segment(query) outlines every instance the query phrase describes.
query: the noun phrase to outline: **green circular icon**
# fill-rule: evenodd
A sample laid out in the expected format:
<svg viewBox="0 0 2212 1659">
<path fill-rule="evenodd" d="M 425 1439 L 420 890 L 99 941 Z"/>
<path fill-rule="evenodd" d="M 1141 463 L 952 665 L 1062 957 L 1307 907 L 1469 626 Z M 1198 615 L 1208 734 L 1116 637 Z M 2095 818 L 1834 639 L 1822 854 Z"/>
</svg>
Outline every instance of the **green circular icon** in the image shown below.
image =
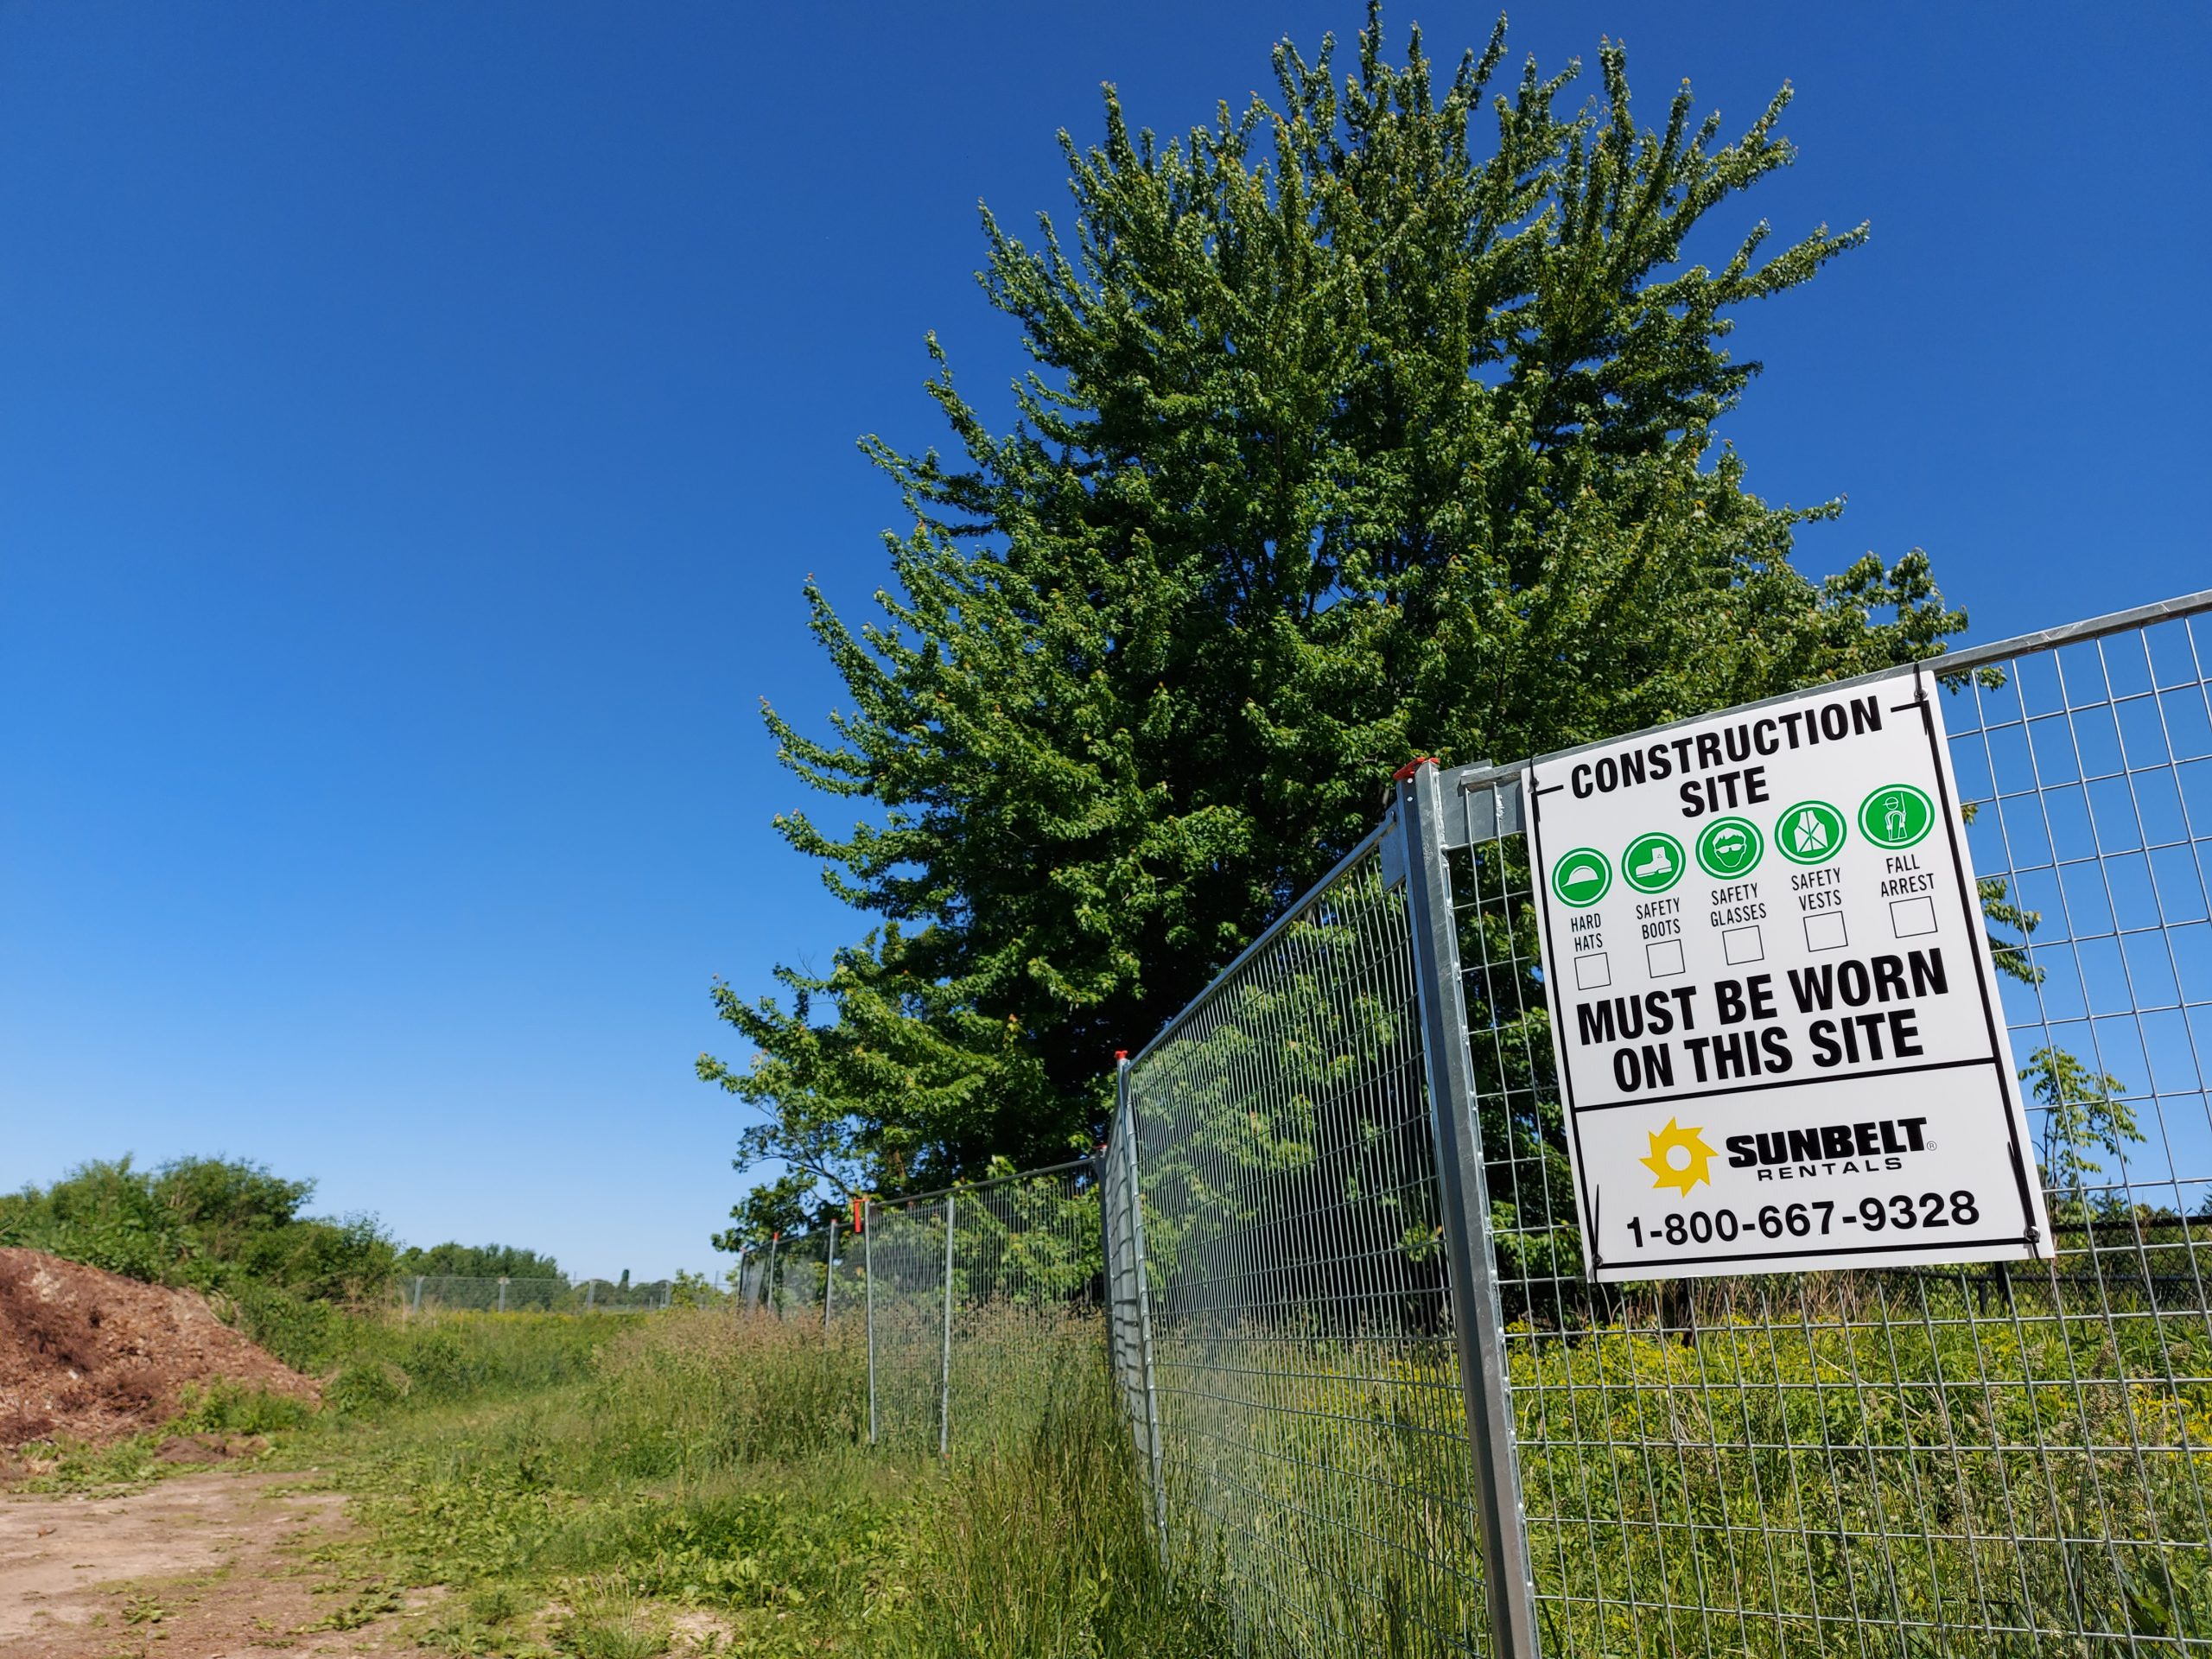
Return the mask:
<svg viewBox="0 0 2212 1659">
<path fill-rule="evenodd" d="M 1886 849 L 1903 849 L 1915 844 L 1926 836 L 1934 824 L 1935 814 L 1932 800 L 1924 791 L 1910 785 L 1897 784 L 1882 787 L 1867 795 L 1859 810 L 1859 829 L 1871 842 Z"/>
<path fill-rule="evenodd" d="M 1787 858 L 1802 864 L 1818 864 L 1833 857 L 1842 844 L 1847 832 L 1844 817 L 1834 806 L 1820 800 L 1806 800 L 1787 809 L 1775 823 L 1775 845 Z"/>
<path fill-rule="evenodd" d="M 1763 839 L 1758 827 L 1747 819 L 1732 817 L 1715 820 L 1700 833 L 1695 843 L 1698 863 L 1711 875 L 1726 880 L 1745 874 L 1758 864 L 1764 851 Z"/>
<path fill-rule="evenodd" d="M 1640 893 L 1655 894 L 1665 892 L 1680 880 L 1686 861 L 1681 842 L 1664 832 L 1650 832 L 1632 840 L 1623 855 L 1621 874 L 1629 885 Z"/>
<path fill-rule="evenodd" d="M 1596 903 L 1609 889 L 1611 878 L 1611 865 L 1602 854 L 1587 848 L 1570 851 L 1555 862 L 1551 877 L 1554 893 L 1567 905 L 1581 909 Z"/>
</svg>

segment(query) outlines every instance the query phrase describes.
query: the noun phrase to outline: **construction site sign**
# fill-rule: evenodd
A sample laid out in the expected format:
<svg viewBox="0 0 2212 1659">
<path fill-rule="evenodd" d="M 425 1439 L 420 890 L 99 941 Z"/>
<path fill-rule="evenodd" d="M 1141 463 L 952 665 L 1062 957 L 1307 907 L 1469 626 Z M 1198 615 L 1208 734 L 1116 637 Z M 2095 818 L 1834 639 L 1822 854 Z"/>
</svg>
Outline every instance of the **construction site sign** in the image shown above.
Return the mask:
<svg viewBox="0 0 2212 1659">
<path fill-rule="evenodd" d="M 1599 1281 L 2018 1258 L 2041 1254 L 2050 1236 L 1933 680 L 1920 673 L 1744 707 L 1539 760 L 1525 778 L 1552 1030 L 1588 1270 Z"/>
</svg>

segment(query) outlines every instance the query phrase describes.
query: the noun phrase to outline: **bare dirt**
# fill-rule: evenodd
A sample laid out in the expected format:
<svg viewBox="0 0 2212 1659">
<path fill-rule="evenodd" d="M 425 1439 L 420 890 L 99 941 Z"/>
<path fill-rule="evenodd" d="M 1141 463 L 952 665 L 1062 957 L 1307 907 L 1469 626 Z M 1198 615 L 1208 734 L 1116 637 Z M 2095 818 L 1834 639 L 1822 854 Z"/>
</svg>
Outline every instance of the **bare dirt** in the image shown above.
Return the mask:
<svg viewBox="0 0 2212 1659">
<path fill-rule="evenodd" d="M 204 1298 L 191 1291 L 150 1285 L 35 1251 L 0 1248 L 0 1449 L 60 1435 L 101 1442 L 152 1429 L 178 1412 L 185 1388 L 226 1379 L 270 1392 L 312 1400 L 318 1387 L 219 1320 Z"/>
<path fill-rule="evenodd" d="M 348 1580 L 315 1558 L 352 1531 L 337 1494 L 298 1489 L 298 1477 L 215 1469 L 173 1477 L 139 1494 L 120 1497 L 0 1497 L 0 1659 L 264 1659 L 278 1649 L 302 1654 L 421 1654 L 396 1630 L 402 1616 L 423 1600 L 419 1593 L 405 1605 L 372 1581 Z"/>
</svg>

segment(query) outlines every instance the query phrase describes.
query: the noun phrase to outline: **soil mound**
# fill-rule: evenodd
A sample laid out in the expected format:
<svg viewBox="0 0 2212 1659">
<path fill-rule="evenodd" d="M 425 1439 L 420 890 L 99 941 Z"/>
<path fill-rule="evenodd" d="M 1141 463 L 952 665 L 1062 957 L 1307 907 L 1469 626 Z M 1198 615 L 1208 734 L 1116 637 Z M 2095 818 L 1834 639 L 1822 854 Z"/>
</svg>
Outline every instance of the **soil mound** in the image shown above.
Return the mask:
<svg viewBox="0 0 2212 1659">
<path fill-rule="evenodd" d="M 0 1448 L 61 1434 L 100 1442 L 155 1428 L 181 1408 L 182 1389 L 224 1379 L 272 1393 L 313 1400 L 318 1387 L 219 1320 L 202 1297 L 190 1291 L 150 1285 L 37 1251 L 0 1248 Z"/>
</svg>

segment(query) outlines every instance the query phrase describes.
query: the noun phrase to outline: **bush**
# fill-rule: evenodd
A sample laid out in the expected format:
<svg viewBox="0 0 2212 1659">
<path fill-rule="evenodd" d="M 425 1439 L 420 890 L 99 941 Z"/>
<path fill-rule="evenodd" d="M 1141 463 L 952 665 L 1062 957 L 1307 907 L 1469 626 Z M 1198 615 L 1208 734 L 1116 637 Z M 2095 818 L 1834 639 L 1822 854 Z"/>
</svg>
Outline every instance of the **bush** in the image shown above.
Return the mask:
<svg viewBox="0 0 2212 1659">
<path fill-rule="evenodd" d="M 204 1388 L 189 1386 L 182 1392 L 179 1414 L 164 1427 L 172 1433 L 265 1434 L 302 1426 L 315 1413 L 311 1402 L 245 1386 L 226 1379 L 219 1379 Z"/>
<path fill-rule="evenodd" d="M 316 1218 L 299 1214 L 314 1191 L 314 1182 L 285 1180 L 259 1165 L 240 1160 L 184 1157 L 145 1171 L 126 1156 L 119 1160 L 87 1162 L 48 1189 L 31 1186 L 0 1198 L 0 1243 L 33 1248 L 139 1280 L 241 1296 L 251 1287 L 276 1288 L 313 1301 L 357 1301 L 378 1295 L 390 1287 L 397 1246 L 371 1217 Z"/>
</svg>

